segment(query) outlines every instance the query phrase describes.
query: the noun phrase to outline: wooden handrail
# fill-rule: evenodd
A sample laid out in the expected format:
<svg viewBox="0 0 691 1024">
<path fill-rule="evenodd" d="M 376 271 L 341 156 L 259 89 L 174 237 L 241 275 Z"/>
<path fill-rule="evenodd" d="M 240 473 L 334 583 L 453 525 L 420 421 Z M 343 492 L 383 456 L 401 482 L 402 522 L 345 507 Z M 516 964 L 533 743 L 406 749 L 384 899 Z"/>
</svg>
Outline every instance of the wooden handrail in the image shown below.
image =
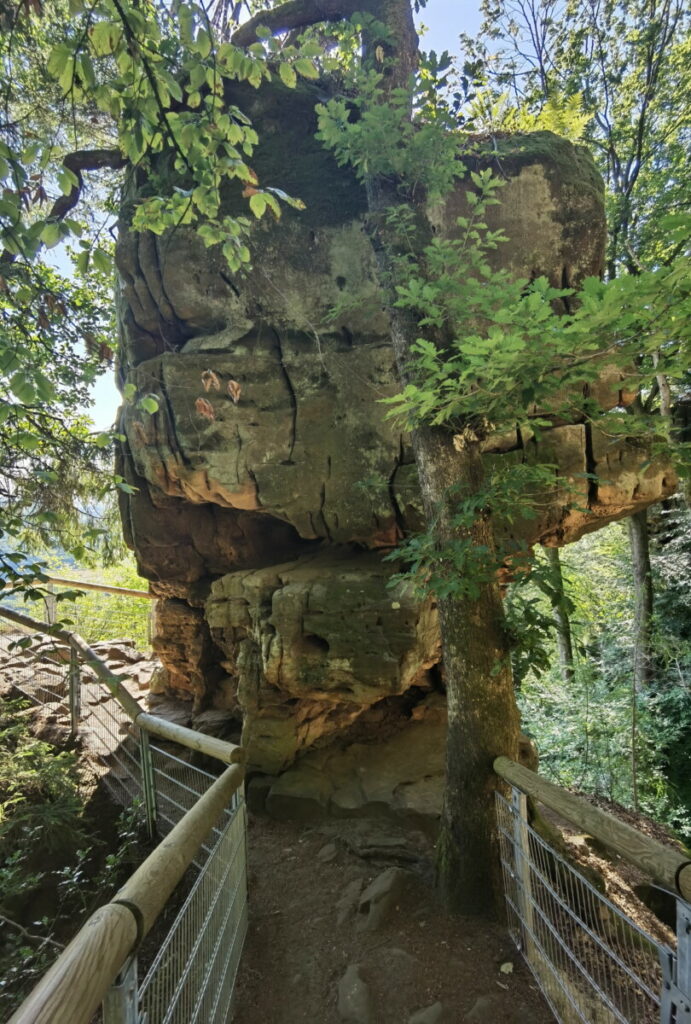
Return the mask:
<svg viewBox="0 0 691 1024">
<path fill-rule="evenodd" d="M 245 752 L 244 748 L 204 733 L 180 725 L 141 710 L 133 721 L 137 726 L 144 729 L 150 734 L 169 741 L 180 743 L 188 748 L 230 764 L 243 762 L 245 758 Z"/>
<path fill-rule="evenodd" d="M 114 897 L 114 902 L 134 907 L 140 922 L 140 940 L 148 933 L 172 892 L 186 871 L 204 840 L 235 792 L 240 788 L 244 777 L 244 768 L 236 764 L 228 767 L 210 787 L 136 871 Z"/>
<path fill-rule="evenodd" d="M 106 664 L 79 635 L 55 625 L 41 622 L 5 606 L 0 606 L 0 616 L 37 632 L 52 636 L 73 648 L 94 671 L 99 679 L 103 682 L 133 721 L 142 710 L 139 704 L 123 685 L 121 678 L 111 671 Z"/>
<path fill-rule="evenodd" d="M 0 616 L 32 630 L 53 636 L 74 649 L 107 687 L 131 719 L 134 724 L 157 736 L 176 742 L 188 748 L 218 759 L 227 764 L 237 763 L 243 760 L 244 752 L 241 747 L 187 727 L 174 724 L 142 710 L 138 702 L 123 685 L 122 677 L 112 672 L 104 660 L 77 634 L 57 626 L 41 622 L 0 604 Z"/>
<path fill-rule="evenodd" d="M 687 856 L 662 844 L 581 798 L 540 777 L 536 773 L 504 756 L 500 756 L 494 762 L 494 771 L 503 779 L 581 828 L 608 848 L 649 875 L 659 884 L 680 894 L 684 900 L 691 902 L 691 862 Z"/>
<path fill-rule="evenodd" d="M 46 576 L 44 580 L 36 583 L 35 586 L 40 586 L 42 582 L 47 582 L 51 584 L 59 584 L 71 587 L 75 589 L 99 591 L 117 596 L 124 596 L 154 600 L 158 600 L 158 595 L 146 591 L 78 580 L 69 579 L 51 576 Z M 0 585 L 0 591 L 4 587 L 10 589 L 15 586 L 21 585 L 21 580 L 20 583 L 7 585 L 7 583 Z"/>
<path fill-rule="evenodd" d="M 212 828 L 243 781 L 243 768 L 232 764 L 209 788 L 137 870 L 109 904 L 95 912 L 11 1018 L 8 1024 L 88 1024 L 130 954 L 149 931 Z"/>
</svg>

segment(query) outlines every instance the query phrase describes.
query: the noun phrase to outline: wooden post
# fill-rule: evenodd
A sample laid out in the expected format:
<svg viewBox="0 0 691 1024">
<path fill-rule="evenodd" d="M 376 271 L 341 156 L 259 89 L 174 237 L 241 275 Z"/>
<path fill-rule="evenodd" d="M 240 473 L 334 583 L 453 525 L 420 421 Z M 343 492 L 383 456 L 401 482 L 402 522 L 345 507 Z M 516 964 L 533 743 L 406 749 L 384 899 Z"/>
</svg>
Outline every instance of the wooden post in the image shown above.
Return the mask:
<svg viewBox="0 0 691 1024">
<path fill-rule="evenodd" d="M 529 840 L 528 808 L 526 795 L 515 787 L 512 787 L 512 803 L 514 819 L 514 851 L 519 911 L 521 916 L 521 931 L 523 939 L 523 951 L 528 959 L 532 948 L 532 937 L 534 933 L 534 920 L 531 875 L 530 869 L 531 859 Z"/>
<path fill-rule="evenodd" d="M 55 588 L 51 585 L 48 585 L 44 603 L 44 620 L 46 624 L 51 625 L 55 623 L 57 615 L 57 600 L 53 592 Z"/>
<path fill-rule="evenodd" d="M 677 992 L 676 1021 L 681 1022 L 691 1021 L 691 906 L 687 903 L 677 900 L 677 937 L 676 986 Z"/>
<path fill-rule="evenodd" d="M 139 733 L 140 767 L 142 779 L 142 788 L 144 799 L 148 839 L 154 840 L 157 829 L 157 804 L 154 771 L 148 733 L 140 728 Z"/>
<path fill-rule="evenodd" d="M 103 1024 L 140 1024 L 138 993 L 138 983 L 137 960 L 136 956 L 132 956 L 120 972 L 114 983 L 107 992 L 103 1001 L 102 1008 Z"/>
</svg>

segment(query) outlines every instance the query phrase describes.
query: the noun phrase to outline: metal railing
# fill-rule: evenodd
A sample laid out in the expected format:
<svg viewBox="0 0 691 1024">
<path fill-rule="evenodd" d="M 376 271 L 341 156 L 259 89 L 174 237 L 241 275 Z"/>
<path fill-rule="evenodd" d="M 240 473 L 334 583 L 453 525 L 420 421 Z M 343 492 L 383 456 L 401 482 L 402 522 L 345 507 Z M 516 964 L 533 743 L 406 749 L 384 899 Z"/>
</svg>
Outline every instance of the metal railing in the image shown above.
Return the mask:
<svg viewBox="0 0 691 1024">
<path fill-rule="evenodd" d="M 147 1021 L 172 1022 L 176 1024 L 225 1024 L 228 1017 L 234 983 L 247 926 L 247 905 L 244 849 L 245 837 L 244 805 L 238 805 L 238 813 L 229 818 L 168 934 L 138 989 L 138 1008 Z"/>
<path fill-rule="evenodd" d="M 511 784 L 511 800 L 496 793 L 498 828 L 509 930 L 558 1020 L 564 1024 L 679 1024 L 691 1021 L 691 906 L 677 895 L 677 950 L 649 935 L 548 844 L 529 824 L 527 793 L 581 826 L 587 817 L 589 833 L 620 855 L 640 865 L 645 864 L 658 882 L 688 896 L 691 865 L 683 855 L 623 825 L 615 819 L 504 758 L 498 758 L 494 769 Z"/>
<path fill-rule="evenodd" d="M 233 745 L 144 713 L 135 696 L 80 637 L 0 607 L 0 621 L 10 621 L 21 630 L 34 630 L 39 641 L 19 657 L 4 643 L 5 665 L 17 690 L 37 704 L 59 708 L 70 715 L 71 733 L 78 735 L 99 766 L 103 782 L 118 802 L 125 804 L 141 799 L 150 833 L 167 836 L 114 899 L 91 918 L 12 1019 L 15 1024 L 39 1021 L 86 1023 L 103 997 L 103 1024 L 210 1021 L 219 1024 L 227 1020 L 234 982 L 247 925 L 246 822 L 244 802 L 238 789 L 242 781 L 242 751 Z M 189 892 L 141 982 L 137 980 L 136 950 L 181 877 L 187 873 Z M 220 780 L 154 742 L 154 738 L 171 740 L 231 764 Z M 94 942 L 101 945 L 99 962 L 93 960 Z M 189 869 L 197 873 L 190 885 Z"/>
</svg>

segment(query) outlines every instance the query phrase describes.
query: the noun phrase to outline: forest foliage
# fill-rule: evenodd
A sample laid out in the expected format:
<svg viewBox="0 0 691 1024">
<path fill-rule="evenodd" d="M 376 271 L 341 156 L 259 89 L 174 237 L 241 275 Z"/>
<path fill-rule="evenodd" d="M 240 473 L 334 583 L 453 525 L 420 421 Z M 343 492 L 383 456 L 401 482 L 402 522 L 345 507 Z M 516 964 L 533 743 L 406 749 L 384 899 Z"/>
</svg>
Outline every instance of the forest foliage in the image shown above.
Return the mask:
<svg viewBox="0 0 691 1024">
<path fill-rule="evenodd" d="M 225 95 L 237 81 L 258 89 L 272 78 L 293 89 L 302 79 L 329 85 L 319 107 L 320 139 L 364 182 L 384 259 L 391 314 L 410 334 L 395 411 L 420 436 L 443 436 L 468 458 L 491 431 L 519 423 L 538 435 L 559 420 L 590 419 L 613 437 L 655 436 L 650 456 L 663 453 L 685 471 L 687 449 L 673 414 L 688 398 L 691 286 L 688 110 L 678 100 L 689 92 L 689 13 L 675 0 L 595 5 L 543 0 L 488 2 L 482 38 L 464 41 L 465 63 L 454 65 L 447 54 L 427 54 L 409 77 L 389 55 L 395 49 L 390 27 L 344 1 L 335 21 L 279 31 L 261 27 L 262 4 L 140 3 L 133 0 L 34 0 L 2 8 L 0 85 L 4 99 L 0 157 L 0 315 L 1 559 L 9 581 L 41 581 L 34 561 L 21 555 L 54 537 L 76 555 L 109 533 L 98 521 L 107 482 L 101 459 L 112 439 L 90 433 L 81 411 L 93 377 L 112 361 L 112 312 L 100 299 L 112 266 L 111 232 L 122 188 L 139 187 L 139 200 L 126 211 L 133 227 L 161 234 L 184 225 L 195 229 L 206 246 L 220 246 L 231 272 L 240 275 L 253 258 L 253 227 L 262 216 L 280 218 L 285 205 L 301 208 L 301 198 L 261 184 L 251 165 L 259 129 Z M 426 238 L 415 196 L 442 197 L 465 173 L 463 158 L 481 132 L 496 143 L 499 132 L 550 129 L 591 145 L 606 179 L 610 226 L 607 281 L 588 279 L 579 290 L 554 288 L 544 279 L 516 282 L 490 268 L 487 253 L 503 241 L 487 227 L 483 213 L 501 197 L 499 181 L 484 171 L 470 177 L 469 201 L 474 209 L 456 239 Z M 475 486 L 444 494 L 443 513 L 428 515 L 427 530 L 402 550 L 421 584 L 442 599 L 474 601 L 510 553 L 480 539 L 506 516 L 528 513 L 545 467 L 523 467 L 521 476 L 488 474 Z M 576 396 L 605 364 L 620 366 L 639 396 L 629 415 L 620 409 L 607 414 Z M 629 754 L 643 770 L 656 723 L 681 716 L 668 687 L 652 695 L 632 695 L 629 710 L 641 708 Z M 617 706 L 620 684 L 609 668 L 617 646 L 604 658 L 584 626 L 581 647 L 592 652 L 576 680 L 589 709 L 598 684 L 605 706 Z M 50 268 L 45 251 L 58 245 L 71 252 L 75 277 L 63 277 Z M 588 724 L 588 786 L 606 776 Z M 233 189 L 247 202 L 243 216 L 227 217 L 221 199 Z M 156 398 L 125 390 L 124 401 L 138 401 L 143 416 L 156 413 Z M 538 691 L 526 675 L 522 698 L 527 709 Z M 568 314 L 556 316 L 556 303 L 568 298 Z M 537 404 L 542 411 L 527 422 L 526 408 Z M 257 16 L 242 28 L 236 19 L 249 12 Z M 535 603 L 537 628 L 548 620 Z M 660 650 L 673 640 L 660 629 Z M 532 676 L 541 658 L 533 649 Z"/>
</svg>

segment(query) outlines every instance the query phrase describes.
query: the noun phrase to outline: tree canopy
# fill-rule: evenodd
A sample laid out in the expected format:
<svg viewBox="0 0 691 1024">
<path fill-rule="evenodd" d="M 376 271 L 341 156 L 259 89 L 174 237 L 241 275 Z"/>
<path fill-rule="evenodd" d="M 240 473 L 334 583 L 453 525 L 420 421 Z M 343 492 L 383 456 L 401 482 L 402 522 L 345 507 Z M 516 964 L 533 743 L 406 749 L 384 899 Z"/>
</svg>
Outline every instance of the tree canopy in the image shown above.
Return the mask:
<svg viewBox="0 0 691 1024">
<path fill-rule="evenodd" d="M 394 408 L 412 432 L 428 530 L 404 551 L 422 586 L 436 593 L 441 613 L 450 719 L 448 777 L 439 873 L 450 901 L 467 910 L 486 910 L 488 866 L 493 856 L 492 757 L 517 754 L 518 724 L 497 570 L 518 553 L 501 547 L 499 523 L 530 506 L 538 477 L 553 467 L 522 467 L 504 478 L 486 471 L 481 447 L 491 433 L 515 425 L 536 435 L 560 422 L 593 421 L 613 439 L 651 434 L 650 419 L 670 378 L 685 387 L 691 307 L 688 192 L 682 169 L 689 128 L 673 105 L 688 77 L 688 23 L 676 0 L 605 9 L 547 3 L 488 6 L 490 44 L 468 42 L 467 69 L 455 72 L 447 54 L 420 55 L 409 0 L 298 0 L 280 5 L 177 2 L 168 6 L 119 0 L 29 0 L 3 11 L 0 256 L 3 332 L 0 341 L 0 430 L 4 431 L 2 528 L 11 539 L 26 536 L 26 526 L 52 528 L 86 482 L 81 460 L 96 469 L 96 455 L 109 439 L 89 436 L 79 412 L 98 367 L 111 360 L 110 311 L 103 308 L 104 275 L 110 273 L 112 221 L 122 206 L 133 230 L 163 233 L 193 227 L 206 246 L 219 246 L 230 272 L 237 275 L 261 254 L 253 249 L 253 225 L 264 216 L 280 218 L 285 204 L 301 209 L 301 198 L 260 182 L 251 162 L 260 129 L 229 96 L 228 86 L 240 82 L 259 89 L 273 78 L 293 89 L 301 77 L 323 86 L 319 139 L 362 180 L 402 387 Z M 487 255 L 504 240 L 486 225 L 486 210 L 501 199 L 501 184 L 486 167 L 474 170 L 468 160 L 484 147 L 499 154 L 502 131 L 538 127 L 581 134 L 601 155 L 614 225 L 608 253 L 609 281 L 517 281 L 491 267 Z M 605 367 L 615 365 L 644 399 L 638 417 L 603 410 L 583 395 Z M 455 238 L 435 237 L 429 211 L 462 178 L 469 179 L 470 216 L 459 219 Z M 70 283 L 48 266 L 44 250 L 71 246 L 77 278 Z M 681 451 L 665 418 L 650 455 Z M 231 193 L 245 202 L 241 214 L 228 215 L 223 202 Z M 140 396 L 142 416 L 157 411 L 154 396 Z M 520 18 L 533 50 L 525 53 Z"/>
</svg>

